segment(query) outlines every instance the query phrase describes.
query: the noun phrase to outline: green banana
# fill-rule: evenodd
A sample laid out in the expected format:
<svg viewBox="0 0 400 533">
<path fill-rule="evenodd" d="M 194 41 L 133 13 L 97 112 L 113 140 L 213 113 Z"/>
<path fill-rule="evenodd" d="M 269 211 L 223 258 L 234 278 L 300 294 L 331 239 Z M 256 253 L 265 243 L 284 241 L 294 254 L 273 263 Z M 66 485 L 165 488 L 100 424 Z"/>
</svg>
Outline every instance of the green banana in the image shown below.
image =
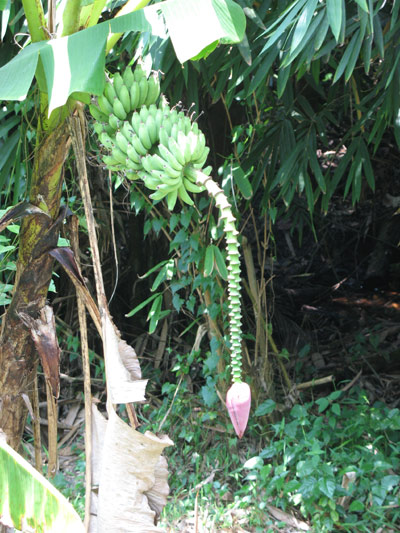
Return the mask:
<svg viewBox="0 0 400 533">
<path fill-rule="evenodd" d="M 138 135 L 134 135 L 131 139 L 131 143 L 136 152 L 142 156 L 143 156 L 147 155 L 148 151 L 143 145 Z"/>
<path fill-rule="evenodd" d="M 177 199 L 178 191 L 179 190 L 175 189 L 167 194 L 167 205 L 169 210 L 172 211 L 174 208 L 176 204 Z"/>
<path fill-rule="evenodd" d="M 191 181 L 184 174 L 183 180 L 183 184 L 188 192 L 195 193 L 199 193 L 204 191 L 205 189 L 205 187 L 203 186 L 199 186 Z"/>
<path fill-rule="evenodd" d="M 135 132 L 132 127 L 128 121 L 124 121 L 120 129 L 121 132 L 125 137 L 128 142 L 130 142 L 132 136 L 135 135 Z"/>
<path fill-rule="evenodd" d="M 137 64 L 135 68 L 133 73 L 134 75 L 134 79 L 138 82 L 144 77 L 146 77 L 146 75 L 141 65 L 142 64 Z"/>
<path fill-rule="evenodd" d="M 152 190 L 157 190 L 161 183 L 160 183 L 159 179 L 150 175 L 147 175 L 143 180 L 146 187 Z"/>
<path fill-rule="evenodd" d="M 181 200 L 185 203 L 189 205 L 194 205 L 194 203 L 193 201 L 188 194 L 186 190 L 184 185 L 182 184 L 178 189 L 178 195 Z"/>
<path fill-rule="evenodd" d="M 147 119 L 150 113 L 148 108 L 144 105 L 142 105 L 139 111 L 139 115 L 141 120 L 141 122 L 146 122 Z"/>
<path fill-rule="evenodd" d="M 125 162 L 126 169 L 127 168 L 131 170 L 140 170 L 143 168 L 141 164 L 134 163 L 130 158 L 127 158 Z"/>
<path fill-rule="evenodd" d="M 125 120 L 127 116 L 127 114 L 122 103 L 119 99 L 118 97 L 115 97 L 113 104 L 113 111 L 116 116 L 121 120 Z"/>
<path fill-rule="evenodd" d="M 192 165 L 189 165 L 185 167 L 184 176 L 186 179 L 193 183 L 196 183 L 197 180 L 196 171 L 193 167 Z"/>
<path fill-rule="evenodd" d="M 195 149 L 193 150 L 192 157 L 192 161 L 196 162 L 197 160 L 201 158 L 206 147 L 206 142 L 204 134 L 201 131 L 197 136 L 197 141 Z"/>
<path fill-rule="evenodd" d="M 103 113 L 96 105 L 90 104 L 89 107 L 90 112 L 94 119 L 100 123 L 103 123 L 108 121 L 108 114 Z"/>
<path fill-rule="evenodd" d="M 148 83 L 146 78 L 144 77 L 139 81 L 139 85 L 140 95 L 139 104 L 140 106 L 144 105 L 147 97 L 148 89 Z"/>
<path fill-rule="evenodd" d="M 146 127 L 149 135 L 150 140 L 152 145 L 155 144 L 158 139 L 158 135 L 156 123 L 153 115 L 149 114 L 145 122 Z"/>
<path fill-rule="evenodd" d="M 105 85 L 105 87 L 103 93 L 107 99 L 110 105 L 112 106 L 115 98 L 117 95 L 113 86 L 108 80 Z"/>
<path fill-rule="evenodd" d="M 154 74 L 152 74 L 147 81 L 148 85 L 148 89 L 145 101 L 144 102 L 145 105 L 148 106 L 155 103 L 157 100 L 160 93 L 160 86 L 158 80 Z"/>
<path fill-rule="evenodd" d="M 114 159 L 118 161 L 120 165 L 125 166 L 127 155 L 116 146 L 114 146 L 111 152 L 111 155 Z"/>
<path fill-rule="evenodd" d="M 183 155 L 185 160 L 185 164 L 190 162 L 192 157 L 191 144 L 190 140 L 187 135 L 184 134 L 183 131 L 179 131 L 178 134 L 178 143 L 183 151 Z"/>
<path fill-rule="evenodd" d="M 112 82 L 115 90 L 118 97 L 120 97 L 120 91 L 123 86 L 124 86 L 124 82 L 119 72 L 115 73 L 112 79 Z"/>
<path fill-rule="evenodd" d="M 128 141 L 121 131 L 117 131 L 116 135 L 115 136 L 116 143 L 119 149 L 127 155 Z"/>
<path fill-rule="evenodd" d="M 183 125 L 183 130 L 181 131 L 184 131 L 185 135 L 188 135 L 191 130 L 191 125 L 192 127 L 191 121 L 189 117 L 185 116 L 184 118 Z"/>
<path fill-rule="evenodd" d="M 128 114 L 131 110 L 131 104 L 129 91 L 125 84 L 121 87 L 121 88 L 118 96 L 123 106 L 126 113 Z"/>
<path fill-rule="evenodd" d="M 93 128 L 94 130 L 97 134 L 98 136 L 103 130 L 104 132 L 104 127 L 102 123 L 103 122 L 107 122 L 104 120 L 100 120 L 93 114 L 93 110 L 91 109 L 90 108 L 90 112 L 93 118 L 94 118 L 99 122 L 94 122 L 93 124 Z M 97 110 L 94 112 L 97 113 L 98 111 L 99 115 L 97 116 L 103 115 L 103 114 L 100 110 L 99 112 L 99 108 L 95 106 L 90 106 Z M 105 118 L 108 120 L 108 117 Z"/>
<path fill-rule="evenodd" d="M 102 158 L 106 166 L 111 169 L 113 167 L 118 167 L 119 170 L 121 168 L 121 164 L 114 156 L 110 155 L 104 155 Z"/>
<path fill-rule="evenodd" d="M 142 122 L 139 126 L 138 136 L 144 147 L 148 150 L 152 147 L 152 143 L 145 123 Z"/>
<path fill-rule="evenodd" d="M 155 118 L 158 111 L 160 111 L 162 113 L 161 109 L 160 109 L 154 104 L 152 104 L 147 107 L 149 114 L 153 116 Z"/>
<path fill-rule="evenodd" d="M 162 122 L 163 114 L 161 109 L 157 109 L 155 114 L 154 117 L 156 123 L 157 131 L 158 133 L 160 129 L 162 124 Z"/>
<path fill-rule="evenodd" d="M 178 125 L 177 123 L 173 123 L 171 128 L 170 137 L 172 139 L 176 141 L 177 141 L 177 137 L 179 129 Z"/>
<path fill-rule="evenodd" d="M 137 111 L 133 113 L 131 119 L 131 124 L 133 129 L 138 136 L 138 134 L 139 128 L 141 121 L 142 123 L 140 115 Z"/>
<path fill-rule="evenodd" d="M 164 123 L 163 122 L 158 131 L 158 132 L 160 143 L 160 145 L 162 145 L 166 147 L 168 146 L 169 136 L 169 135 L 164 125 Z"/>
<path fill-rule="evenodd" d="M 162 144 L 159 144 L 157 148 L 161 158 L 171 167 L 175 170 L 178 171 L 182 171 L 183 167 L 183 166 L 177 159 L 168 149 L 167 147 Z"/>
<path fill-rule="evenodd" d="M 159 188 L 155 191 L 155 192 L 150 195 L 150 198 L 156 201 L 161 200 L 167 196 L 170 191 L 165 191 Z"/>
<path fill-rule="evenodd" d="M 170 137 L 169 139 L 168 146 L 169 150 L 181 165 L 184 166 L 186 163 L 184 155 L 180 147 L 174 138 Z"/>
<path fill-rule="evenodd" d="M 105 96 L 104 94 L 98 97 L 97 100 L 98 105 L 102 113 L 108 115 L 113 112 L 113 107 Z"/>
<path fill-rule="evenodd" d="M 104 131 L 99 134 L 99 139 L 102 145 L 106 148 L 111 151 L 115 145 L 113 141 L 108 134 Z"/>
<path fill-rule="evenodd" d="M 125 174 L 126 178 L 132 181 L 136 181 L 141 178 L 140 177 L 138 172 L 133 170 L 132 172 L 132 170 L 125 172 Z"/>
<path fill-rule="evenodd" d="M 151 176 L 154 169 L 155 170 L 152 166 L 149 155 L 145 156 L 141 159 L 142 165 L 146 172 L 148 172 Z"/>
<path fill-rule="evenodd" d="M 196 135 L 198 134 L 200 130 L 199 129 L 198 123 L 197 122 L 193 122 L 192 124 L 191 122 L 191 132 L 192 132 Z"/>
<path fill-rule="evenodd" d="M 123 81 L 127 88 L 129 89 L 134 83 L 135 79 L 134 80 L 134 75 L 131 68 L 129 67 L 127 67 L 124 71 L 122 75 Z"/>
<path fill-rule="evenodd" d="M 141 164 L 141 161 L 142 157 L 135 149 L 132 144 L 128 144 L 127 149 L 127 155 L 131 161 L 135 163 L 136 164 Z"/>
<path fill-rule="evenodd" d="M 111 113 L 108 118 L 108 122 L 112 129 L 115 130 L 119 129 L 120 125 L 120 121 L 115 114 Z"/>
<path fill-rule="evenodd" d="M 168 163 L 164 158 L 157 154 L 152 154 L 154 155 L 150 156 L 152 161 L 153 167 L 157 170 L 165 171 L 168 177 L 174 178 L 181 177 L 182 177 L 182 169 L 181 167 L 178 171 L 170 165 Z"/>
<path fill-rule="evenodd" d="M 130 88 L 130 100 L 131 110 L 135 111 L 138 107 L 140 99 L 140 91 L 139 86 L 137 81 L 134 81 Z"/>
</svg>

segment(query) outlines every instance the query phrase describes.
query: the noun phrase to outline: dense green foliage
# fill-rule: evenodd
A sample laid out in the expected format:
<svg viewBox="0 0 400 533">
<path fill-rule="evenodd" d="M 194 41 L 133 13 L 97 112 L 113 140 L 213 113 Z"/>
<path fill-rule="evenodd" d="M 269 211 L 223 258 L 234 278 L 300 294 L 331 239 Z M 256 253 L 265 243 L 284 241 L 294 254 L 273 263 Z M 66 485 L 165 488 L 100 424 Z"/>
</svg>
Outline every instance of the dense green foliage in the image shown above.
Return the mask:
<svg viewBox="0 0 400 533">
<path fill-rule="evenodd" d="M 394 150 L 400 143 L 399 123 L 400 95 L 400 3 L 379 0 L 321 1 L 312 0 L 241 2 L 247 17 L 247 38 L 238 46 L 216 47 L 205 60 L 177 62 L 170 42 L 146 33 L 126 35 L 114 50 L 107 66 L 111 72 L 122 71 L 140 55 L 148 70 L 162 71 L 161 86 L 171 104 L 195 116 L 211 147 L 209 162 L 234 207 L 241 235 L 254 238 L 250 252 L 254 259 L 259 301 L 255 301 L 251 288 L 252 275 L 247 264 L 242 276 L 246 282 L 244 326 L 245 372 L 254 392 L 256 406 L 250 423 L 248 440 L 238 445 L 227 417 L 219 405 L 219 395 L 230 378 L 224 346 L 228 344 L 228 303 L 225 292 L 227 276 L 221 226 L 208 196 L 199 194 L 193 206 L 176 207 L 173 212 L 149 200 L 146 190 L 136 183 L 127 190 L 123 173 L 113 173 L 117 245 L 124 294 L 116 297 L 115 313 L 130 314 L 123 326 L 133 336 L 145 336 L 147 316 L 149 337 L 149 362 L 144 372 L 154 380 L 150 405 L 143 407 L 139 416 L 148 429 L 168 431 L 177 445 L 169 452 L 172 498 L 163 520 L 193 511 L 196 493 L 201 507 L 214 509 L 212 529 L 232 524 L 225 508 L 246 510 L 249 524 L 265 532 L 267 505 L 273 505 L 309 521 L 316 531 L 344 530 L 366 532 L 393 527 L 398 520 L 399 412 L 380 403 L 370 405 L 363 390 L 345 393 L 327 391 L 312 403 L 308 397 L 287 409 L 280 408 L 291 387 L 285 380 L 285 365 L 292 372 L 291 354 L 261 343 L 276 333 L 270 325 L 269 278 L 279 254 L 273 248 L 274 229 L 283 222 L 301 238 L 306 227 L 318 234 L 319 212 L 327 213 L 335 196 L 355 204 L 376 187 L 375 159 L 383 141 Z M 29 169 L 28 151 L 20 139 L 32 140 L 26 124 L 32 100 L 8 105 L 1 110 L 0 207 L 23 198 Z M 7 232 L 1 239 L 0 305 L 7 305 L 11 296 L 13 264 L 7 254 L 13 253 L 13 235 Z M 107 217 L 101 218 L 108 208 L 101 191 L 96 190 L 106 265 L 111 237 Z M 79 376 L 77 337 L 64 331 L 67 368 Z M 81 209 L 73 179 L 68 178 L 65 195 L 74 211 Z M 89 140 L 90 160 L 100 166 L 102 157 L 93 136 Z M 164 323 L 169 325 L 161 361 L 155 359 Z M 140 222 L 140 240 L 131 232 L 129 210 Z M 93 374 L 100 377 L 103 363 L 99 355 L 92 357 Z M 195 342 L 205 324 L 211 341 Z M 146 293 L 133 294 L 138 273 Z M 354 481 L 345 489 L 342 476 L 355 471 Z M 105 182 L 101 169 L 96 167 L 93 179 Z M 58 481 L 71 496 L 71 487 L 60 477 Z M 60 312 L 72 316 L 71 309 L 60 305 Z M 114 286 L 110 265 L 108 287 Z M 141 248 L 154 250 L 149 259 Z M 295 378 L 302 379 L 303 367 Z M 93 354 L 97 347 L 92 339 Z"/>
</svg>

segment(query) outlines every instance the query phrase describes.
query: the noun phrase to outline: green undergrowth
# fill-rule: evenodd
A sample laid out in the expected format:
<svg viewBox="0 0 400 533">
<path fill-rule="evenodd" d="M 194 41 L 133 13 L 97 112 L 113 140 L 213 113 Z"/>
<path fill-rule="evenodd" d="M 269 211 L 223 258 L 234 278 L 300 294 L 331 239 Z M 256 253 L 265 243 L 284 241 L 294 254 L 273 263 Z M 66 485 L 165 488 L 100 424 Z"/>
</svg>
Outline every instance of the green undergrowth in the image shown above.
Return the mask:
<svg viewBox="0 0 400 533">
<path fill-rule="evenodd" d="M 183 379 L 164 385 L 162 404 L 157 408 L 150 403 L 143 406 L 140 415 L 144 429 L 168 434 L 176 444 L 166 451 L 169 466 L 170 497 L 161 517 L 161 525 L 167 531 L 175 531 L 185 523 L 187 527 L 194 527 L 195 522 L 212 533 L 238 525 L 256 532 L 285 531 L 285 521 L 279 522 L 268 512 L 271 505 L 308 523 L 314 532 L 346 531 L 354 533 L 374 533 L 378 531 L 399 531 L 400 513 L 400 410 L 378 402 L 371 404 L 365 391 L 355 388 L 347 392 L 335 391 L 325 397 L 297 404 L 278 416 L 279 421 L 273 424 L 267 423 L 267 416 L 278 410 L 273 400 L 263 401 L 252 414 L 247 433 L 242 440 L 237 440 L 222 405 L 207 406 L 201 394 L 192 393 L 190 380 Z M 80 479 L 72 486 L 68 474 L 58 473 L 55 483 L 82 514 L 84 506 L 83 459 L 79 456 L 74 473 Z"/>
<path fill-rule="evenodd" d="M 379 402 L 371 405 L 365 392 L 356 388 L 347 394 L 337 391 L 315 401 L 294 405 L 276 424 L 268 425 L 264 417 L 276 408 L 274 402 L 268 400 L 259 406 L 253 415 L 247 435 L 241 442 L 235 438 L 229 424 L 220 427 L 221 413 L 199 405 L 194 410 L 189 391 L 181 386 L 168 419 L 163 428 L 175 442 L 175 447 L 168 452 L 170 474 L 171 496 L 163 514 L 163 524 L 170 527 L 183 516 L 193 515 L 196 504 L 199 518 L 204 520 L 204 525 L 215 531 L 230 526 L 237 516 L 241 516 L 241 527 L 252 527 L 254 531 L 266 531 L 267 524 L 277 524 L 268 513 L 269 504 L 309 523 L 315 532 L 341 531 L 358 532 L 376 532 L 380 527 L 387 531 L 396 531 L 400 518 L 399 498 L 400 472 L 400 411 Z M 157 419 L 163 416 L 163 408 L 157 412 Z M 175 391 L 171 388 L 168 393 L 171 398 Z"/>
</svg>

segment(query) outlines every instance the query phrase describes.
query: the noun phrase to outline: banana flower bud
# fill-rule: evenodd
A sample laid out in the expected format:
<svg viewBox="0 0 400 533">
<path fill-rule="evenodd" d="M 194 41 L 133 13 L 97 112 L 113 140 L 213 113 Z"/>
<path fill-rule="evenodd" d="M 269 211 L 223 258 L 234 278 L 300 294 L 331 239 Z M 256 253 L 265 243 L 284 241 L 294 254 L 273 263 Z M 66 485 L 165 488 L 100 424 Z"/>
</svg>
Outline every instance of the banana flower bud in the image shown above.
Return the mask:
<svg viewBox="0 0 400 533">
<path fill-rule="evenodd" d="M 226 402 L 227 409 L 235 431 L 238 437 L 242 438 L 246 428 L 249 416 L 251 401 L 251 391 L 249 385 L 244 382 L 234 382 L 231 386 L 227 393 Z"/>
</svg>

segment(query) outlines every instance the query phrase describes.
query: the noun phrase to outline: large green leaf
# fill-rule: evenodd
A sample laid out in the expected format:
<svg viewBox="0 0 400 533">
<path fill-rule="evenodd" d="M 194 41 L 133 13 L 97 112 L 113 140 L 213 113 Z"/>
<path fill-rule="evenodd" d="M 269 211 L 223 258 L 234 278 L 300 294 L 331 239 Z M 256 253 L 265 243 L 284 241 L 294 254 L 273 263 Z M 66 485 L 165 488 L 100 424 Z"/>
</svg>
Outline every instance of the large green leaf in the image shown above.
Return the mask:
<svg viewBox="0 0 400 533">
<path fill-rule="evenodd" d="M 66 37 L 30 44 L 0 70 L 0 100 L 23 100 L 26 96 L 33 79 L 40 55 L 44 68 L 49 96 L 49 111 L 64 104 L 69 96 L 75 92 L 101 94 L 104 83 L 105 49 L 107 38 L 110 33 L 121 33 L 129 31 L 151 32 L 155 35 L 164 36 L 167 28 L 179 61 L 183 62 L 199 54 L 208 45 L 214 41 L 239 42 L 244 38 L 245 18 L 242 8 L 231 0 L 169 0 L 108 21 Z M 165 17 L 166 27 L 159 14 L 160 9 Z"/>
<path fill-rule="evenodd" d="M 220 40 L 224 42 L 235 43 L 239 42 L 244 38 L 245 24 L 245 16 L 242 9 L 232 0 L 190 0 L 169 0 L 156 6 L 161 7 L 166 23 L 178 60 L 182 63 L 197 55 L 212 42 Z"/>
<path fill-rule="evenodd" d="M 67 533 L 71 532 L 78 533 L 85 531 L 82 521 L 72 506 L 58 490 L 54 487 L 22 457 L 0 438 L 0 514 L 2 522 L 19 530 L 26 530 L 24 524 L 38 532 L 55 533 Z"/>
</svg>

